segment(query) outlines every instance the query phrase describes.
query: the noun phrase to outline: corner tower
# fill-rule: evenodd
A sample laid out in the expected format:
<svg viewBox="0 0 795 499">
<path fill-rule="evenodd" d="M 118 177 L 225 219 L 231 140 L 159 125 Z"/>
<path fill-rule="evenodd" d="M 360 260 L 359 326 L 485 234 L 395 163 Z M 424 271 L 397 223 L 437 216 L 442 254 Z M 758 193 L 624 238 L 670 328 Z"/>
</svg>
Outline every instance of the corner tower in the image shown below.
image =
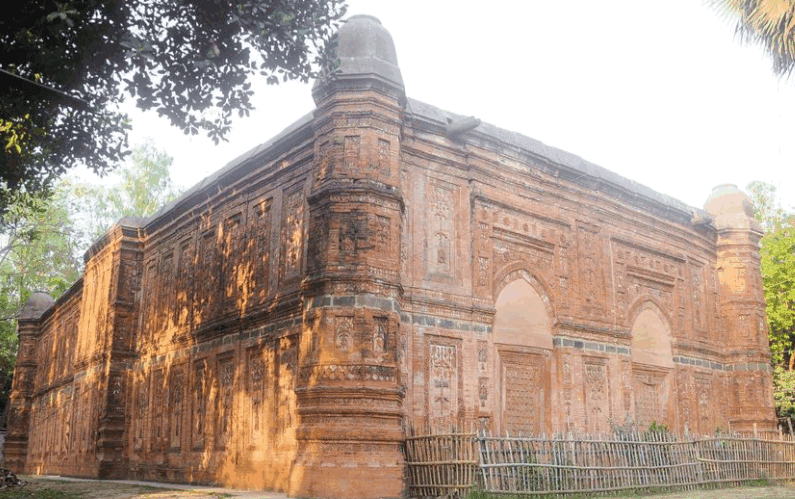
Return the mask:
<svg viewBox="0 0 795 499">
<path fill-rule="evenodd" d="M 729 390 L 726 416 L 733 429 L 750 431 L 756 423 L 773 430 L 776 423 L 773 405 L 770 355 L 765 314 L 765 304 L 760 271 L 760 257 L 759 246 L 762 232 L 758 222 L 754 219 L 751 199 L 733 184 L 723 184 L 715 187 L 705 204 L 705 209 L 713 218 L 717 233 L 716 273 L 718 281 L 718 330 L 724 340 L 725 366 L 728 376 Z"/>
<path fill-rule="evenodd" d="M 378 19 L 370 16 L 352 16 L 337 33 L 338 69 L 316 82 L 312 93 L 317 105 L 314 122 L 315 146 L 315 166 L 309 198 L 309 236 L 306 278 L 304 282 L 304 329 L 297 395 L 299 419 L 298 452 L 290 495 L 333 497 L 396 497 L 402 495 L 404 458 L 401 451 L 404 389 L 399 366 L 401 289 L 399 248 L 404 214 L 403 196 L 400 188 L 399 153 L 405 93 L 392 39 Z"/>
<path fill-rule="evenodd" d="M 49 294 L 42 292 L 34 292 L 22 309 L 19 316 L 17 333 L 19 337 L 19 347 L 16 367 L 14 372 L 13 383 L 9 401 L 8 418 L 8 433 L 5 439 L 4 449 L 4 466 L 18 472 L 24 472 L 27 461 L 29 434 L 31 424 L 30 417 L 37 366 L 36 346 L 40 335 L 41 318 L 53 305 L 54 301 Z"/>
</svg>

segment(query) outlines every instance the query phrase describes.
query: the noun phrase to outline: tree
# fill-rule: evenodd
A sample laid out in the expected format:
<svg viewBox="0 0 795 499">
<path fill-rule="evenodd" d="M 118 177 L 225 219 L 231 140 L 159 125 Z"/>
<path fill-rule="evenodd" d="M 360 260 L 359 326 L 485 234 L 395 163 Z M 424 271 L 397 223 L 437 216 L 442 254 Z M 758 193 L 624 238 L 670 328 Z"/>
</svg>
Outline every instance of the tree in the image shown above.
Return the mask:
<svg viewBox="0 0 795 499">
<path fill-rule="evenodd" d="M 0 415 L 2 415 L 10 388 L 10 382 L 15 363 L 18 340 L 16 333 L 17 320 L 20 310 L 35 291 L 45 291 L 56 299 L 69 289 L 79 277 L 82 270 L 82 256 L 91 244 L 122 217 L 128 215 L 149 216 L 180 193 L 170 178 L 169 168 L 173 159 L 155 146 L 153 142 L 148 141 L 134 148 L 131 161 L 118 168 L 118 182 L 108 187 L 86 183 L 76 183 L 64 177 L 57 183 L 51 196 L 17 195 L 16 200 L 0 217 Z"/>
<path fill-rule="evenodd" d="M 737 23 L 736 29 L 742 40 L 748 40 L 761 44 L 768 55 L 772 58 L 774 70 L 776 74 L 789 76 L 795 66 L 795 0 L 712 0 L 712 4 L 721 14 Z"/>
<path fill-rule="evenodd" d="M 0 220 L 3 230 L 0 247 L 0 294 L 6 306 L 0 308 L 0 320 L 15 319 L 19 310 L 33 292 L 41 290 L 58 295 L 66 290 L 79 276 L 80 263 L 76 256 L 75 233 L 65 199 L 66 193 L 58 190 L 51 198 L 27 196 L 33 198 L 9 208 Z"/>
<path fill-rule="evenodd" d="M 62 192 L 58 192 L 50 199 L 28 195 L 10 207 L 0 218 L 3 234 L 0 240 L 0 415 L 4 414 L 15 364 L 18 341 L 16 330 L 18 314 L 33 292 L 43 290 L 56 297 L 67 290 L 79 276 L 80 263 L 77 258 L 68 213 Z"/>
<path fill-rule="evenodd" d="M 765 294 L 770 344 L 774 365 L 782 365 L 791 371 L 795 366 L 795 300 L 795 228 L 789 225 L 784 226 L 780 225 L 763 236 L 761 247 L 761 267 L 763 287 Z"/>
<path fill-rule="evenodd" d="M 170 175 L 170 169 L 173 159 L 163 149 L 158 149 L 153 141 L 149 139 L 133 148 L 130 160 L 117 170 L 118 181 L 108 186 L 88 183 L 74 182 L 66 178 L 61 181 L 61 189 L 68 192 L 69 209 L 74 219 L 73 223 L 76 229 L 72 234 L 78 242 L 78 246 L 84 250 L 120 219 L 127 216 L 149 217 L 164 205 L 176 198 L 182 192 L 174 185 Z"/>
<path fill-rule="evenodd" d="M 788 215 L 786 211 L 781 205 L 776 193 L 777 189 L 773 184 L 757 181 L 752 181 L 746 187 L 751 196 L 754 207 L 755 216 L 766 233 L 773 231 L 787 221 Z"/>
<path fill-rule="evenodd" d="M 746 187 L 751 194 L 755 209 L 755 215 L 765 232 L 761 240 L 761 265 L 762 283 L 765 297 L 769 339 L 772 358 L 775 400 L 777 412 L 781 417 L 795 415 L 795 226 L 793 216 L 782 208 L 776 194 L 775 186 L 761 182 L 752 182 Z"/>
<path fill-rule="evenodd" d="M 79 0 L 63 4 L 38 0 L 5 4 L 0 21 L 0 136 L 3 146 L 0 164 L 0 214 L 16 192 L 46 192 L 56 178 L 79 162 L 101 175 L 127 154 L 127 117 L 118 112 L 118 104 L 129 94 L 141 109 L 154 109 L 188 134 L 206 133 L 216 141 L 223 140 L 231 128 L 231 114 L 248 115 L 251 108 L 251 79 L 260 75 L 269 83 L 298 79 L 306 81 L 318 75 L 330 61 L 332 34 L 345 11 L 344 0 L 192 0 L 170 1 L 132 0 Z M 213 118 L 204 112 L 212 107 L 219 111 Z"/>
</svg>

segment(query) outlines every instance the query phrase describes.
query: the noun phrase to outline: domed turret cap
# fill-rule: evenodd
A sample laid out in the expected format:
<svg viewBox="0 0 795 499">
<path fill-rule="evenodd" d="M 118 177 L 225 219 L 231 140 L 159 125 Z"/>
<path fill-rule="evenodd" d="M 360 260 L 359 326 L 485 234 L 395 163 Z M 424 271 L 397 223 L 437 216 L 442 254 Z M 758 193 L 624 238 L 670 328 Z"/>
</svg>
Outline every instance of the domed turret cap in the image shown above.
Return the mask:
<svg viewBox="0 0 795 499">
<path fill-rule="evenodd" d="M 722 184 L 715 187 L 705 203 L 704 208 L 714 219 L 715 226 L 719 229 L 726 228 L 736 228 L 760 230 L 759 222 L 754 218 L 753 204 L 749 196 L 733 184 Z"/>
<path fill-rule="evenodd" d="M 402 90 L 403 86 L 402 76 L 398 66 L 395 48 L 391 35 L 376 17 L 365 15 L 356 15 L 351 17 L 345 22 L 336 35 L 336 57 L 339 61 L 339 65 L 333 73 L 334 78 L 346 79 L 360 77 L 375 77 L 386 81 Z M 316 80 L 313 91 L 314 93 L 324 84 L 324 80 Z"/>
<path fill-rule="evenodd" d="M 33 293 L 20 312 L 19 320 L 38 320 L 54 303 L 53 298 L 47 293 L 38 291 Z"/>
</svg>

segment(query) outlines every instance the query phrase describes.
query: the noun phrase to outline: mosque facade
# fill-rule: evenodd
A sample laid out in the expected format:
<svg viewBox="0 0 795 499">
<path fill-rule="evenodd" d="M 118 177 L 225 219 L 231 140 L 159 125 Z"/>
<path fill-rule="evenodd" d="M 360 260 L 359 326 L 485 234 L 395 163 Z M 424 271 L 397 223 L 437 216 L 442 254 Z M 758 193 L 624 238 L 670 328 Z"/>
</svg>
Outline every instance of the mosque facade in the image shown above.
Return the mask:
<svg viewBox="0 0 795 499">
<path fill-rule="evenodd" d="M 609 432 L 613 424 L 664 425 L 677 433 L 773 427 L 775 420 L 759 252 L 760 231 L 746 195 L 732 185 L 717 186 L 702 209 L 693 208 L 586 161 L 523 136 L 407 98 L 391 37 L 376 18 L 354 15 L 338 32 L 339 71 L 314 84 L 315 109 L 269 142 L 246 153 L 148 219 L 124 218 L 88 251 L 84 276 L 56 301 L 36 293 L 19 317 L 20 344 L 4 451 L 4 465 L 17 472 L 206 483 L 281 490 L 300 497 L 399 497 L 405 488 L 403 444 L 408 424 L 469 425 L 514 433 Z"/>
</svg>

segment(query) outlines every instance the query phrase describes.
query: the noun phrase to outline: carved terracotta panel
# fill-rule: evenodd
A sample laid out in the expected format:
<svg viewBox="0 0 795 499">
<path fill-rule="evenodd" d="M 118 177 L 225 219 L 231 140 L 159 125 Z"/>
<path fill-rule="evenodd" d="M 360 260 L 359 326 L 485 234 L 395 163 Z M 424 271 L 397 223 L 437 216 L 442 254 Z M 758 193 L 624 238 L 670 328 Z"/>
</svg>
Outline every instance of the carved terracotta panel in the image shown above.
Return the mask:
<svg viewBox="0 0 795 499">
<path fill-rule="evenodd" d="M 584 396 L 586 416 L 586 423 L 587 431 L 592 434 L 603 434 L 610 431 L 610 421 L 612 418 L 609 375 L 609 371 L 608 366 L 603 363 L 586 361 L 584 365 Z"/>
<path fill-rule="evenodd" d="M 429 360 L 429 382 L 428 405 L 429 409 L 428 416 L 431 421 L 455 421 L 458 416 L 459 394 L 459 380 L 458 347 L 453 344 L 442 344 L 430 343 L 428 352 Z"/>
</svg>

